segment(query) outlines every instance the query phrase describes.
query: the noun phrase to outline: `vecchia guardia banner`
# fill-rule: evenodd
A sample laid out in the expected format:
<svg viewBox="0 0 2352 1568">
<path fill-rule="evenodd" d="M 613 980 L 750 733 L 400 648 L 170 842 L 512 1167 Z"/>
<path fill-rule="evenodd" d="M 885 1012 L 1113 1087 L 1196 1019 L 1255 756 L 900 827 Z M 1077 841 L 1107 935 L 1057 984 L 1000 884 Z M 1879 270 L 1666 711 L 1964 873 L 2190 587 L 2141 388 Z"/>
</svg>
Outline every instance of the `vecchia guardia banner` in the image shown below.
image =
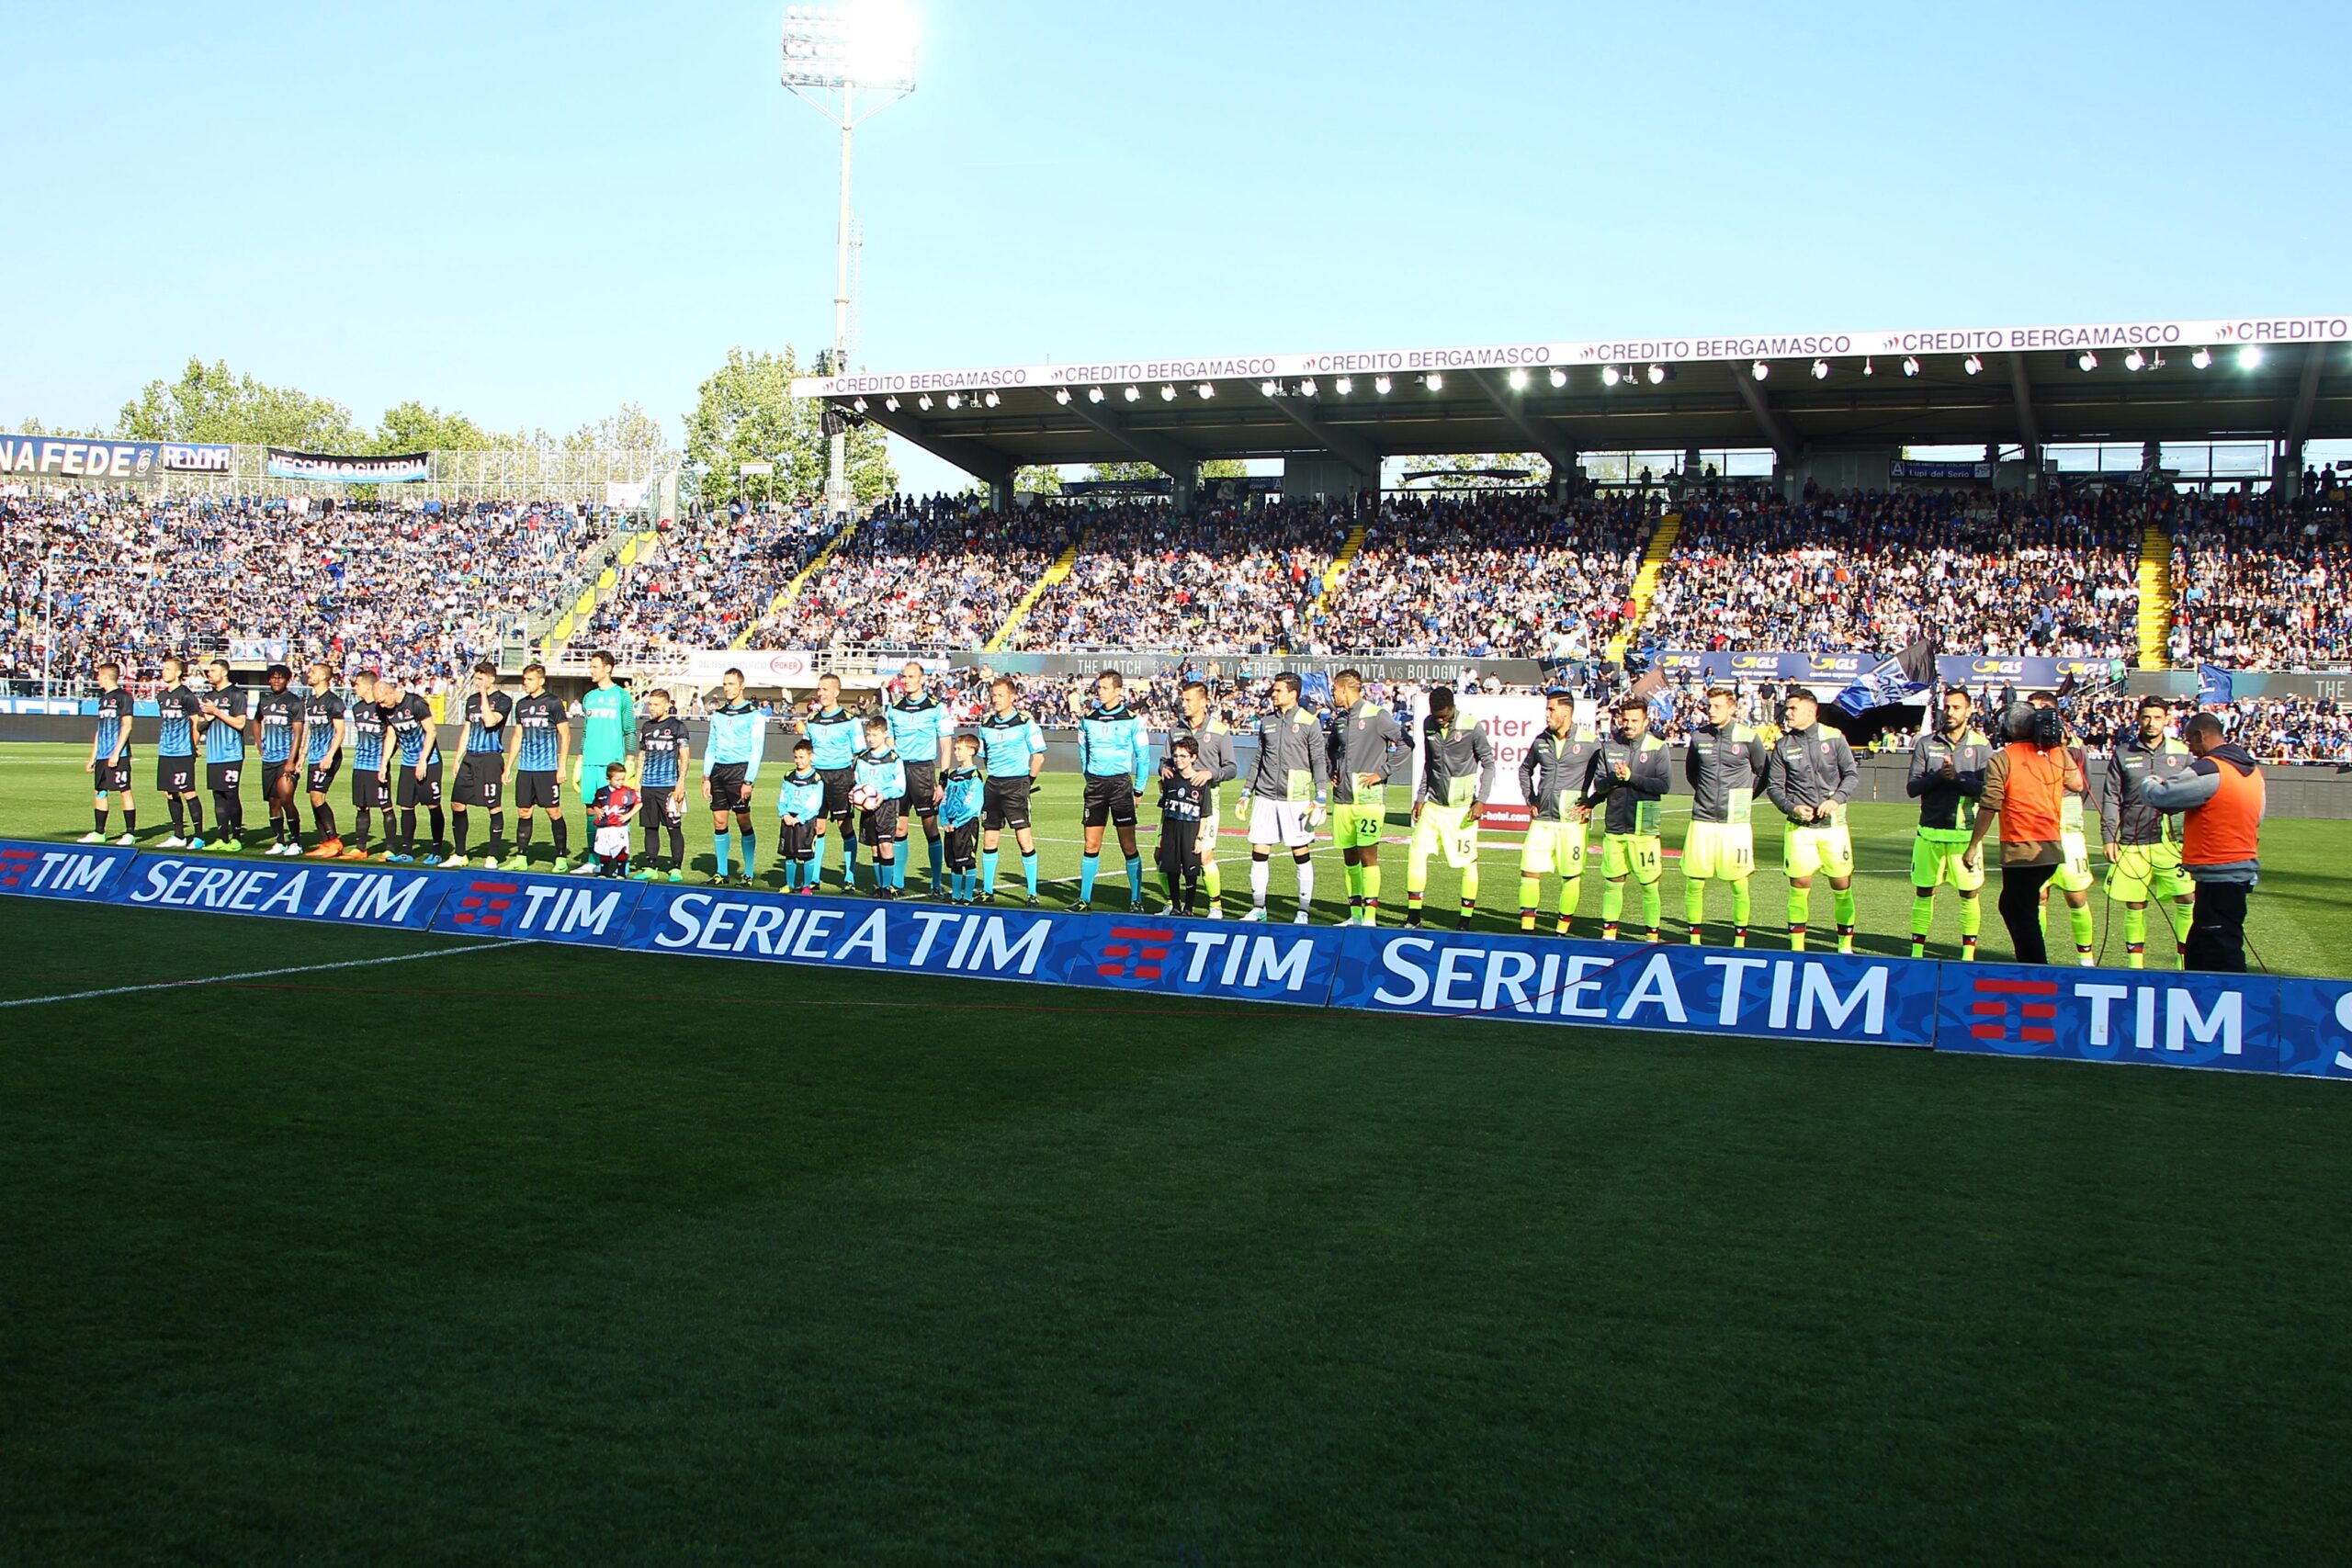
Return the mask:
<svg viewBox="0 0 2352 1568">
<path fill-rule="evenodd" d="M 377 456 L 341 456 L 306 453 L 274 447 L 267 449 L 266 471 L 271 478 L 344 483 L 395 483 L 424 481 L 429 476 L 430 455 L 426 452 Z"/>
</svg>

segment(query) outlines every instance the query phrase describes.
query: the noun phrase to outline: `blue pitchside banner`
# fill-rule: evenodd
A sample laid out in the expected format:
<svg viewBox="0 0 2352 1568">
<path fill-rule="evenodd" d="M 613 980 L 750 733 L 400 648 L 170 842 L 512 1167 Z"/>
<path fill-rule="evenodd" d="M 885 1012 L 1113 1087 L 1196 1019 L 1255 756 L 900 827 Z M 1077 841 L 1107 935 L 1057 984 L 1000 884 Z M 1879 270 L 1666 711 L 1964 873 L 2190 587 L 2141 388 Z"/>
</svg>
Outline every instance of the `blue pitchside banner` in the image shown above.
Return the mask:
<svg viewBox="0 0 2352 1568">
<path fill-rule="evenodd" d="M 0 840 L 0 895 L 254 915 L 636 951 L 1443 1017 L 1917 1047 L 1973 1054 L 2196 1067 L 2352 1080 L 2352 981 L 1946 963 L 1765 950 L 1607 943 L 1451 931 L 1323 927 L 973 908 L 564 876 L 141 853 L 130 849 Z"/>
<path fill-rule="evenodd" d="M 1836 1039 L 1872 1044 L 1928 1046 L 1935 1038 L 1937 965 L 1897 960 L 1674 946 L 1656 947 L 1509 936 L 1362 930 L 1351 932 L 1329 1000 L 1337 1007 L 1410 1013 L 1785 1038 Z"/>
<path fill-rule="evenodd" d="M 136 864 L 119 880 L 109 902 L 121 905 L 276 916 L 352 925 L 426 930 L 451 879 L 436 872 L 330 863 L 277 862 L 263 863 L 216 857 L 190 858 L 165 854 L 139 856 Z"/>
</svg>

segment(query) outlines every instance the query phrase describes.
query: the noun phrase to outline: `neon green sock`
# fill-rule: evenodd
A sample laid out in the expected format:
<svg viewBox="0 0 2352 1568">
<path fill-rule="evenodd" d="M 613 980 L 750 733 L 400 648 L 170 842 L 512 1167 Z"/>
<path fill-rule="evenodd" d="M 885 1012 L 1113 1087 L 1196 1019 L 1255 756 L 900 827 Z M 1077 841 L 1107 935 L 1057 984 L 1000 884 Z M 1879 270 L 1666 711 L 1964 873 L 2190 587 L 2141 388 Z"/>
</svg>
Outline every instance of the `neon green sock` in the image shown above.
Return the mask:
<svg viewBox="0 0 2352 1568">
<path fill-rule="evenodd" d="M 1427 885 L 1428 856 L 1424 853 L 1413 853 L 1408 856 L 1408 895 L 1425 894 Z"/>
<path fill-rule="evenodd" d="M 1752 909 L 1751 885 L 1747 878 L 1742 877 L 1732 880 L 1733 917 L 1735 927 L 1745 928 L 1749 925 Z"/>
<path fill-rule="evenodd" d="M 1833 889 L 1833 909 L 1837 924 L 1842 928 L 1850 928 L 1856 924 L 1857 900 L 1853 891 L 1849 886 L 1847 889 Z"/>
<path fill-rule="evenodd" d="M 2137 908 L 2127 906 L 2123 912 L 2123 931 L 2127 943 L 2136 947 L 2144 945 L 2148 929 L 2147 912 L 2144 907 Z"/>
<path fill-rule="evenodd" d="M 1920 892 L 1915 888 L 1911 918 L 1911 933 L 1916 941 L 1924 941 L 1932 925 L 1934 905 L 1932 893 Z"/>
<path fill-rule="evenodd" d="M 1810 889 L 1792 886 L 1788 890 L 1786 908 L 1788 923 L 1792 929 L 1808 923 L 1810 910 Z"/>
<path fill-rule="evenodd" d="M 1980 897 L 1962 897 L 1960 901 L 1960 928 L 1963 938 L 1980 935 L 1982 925 L 1984 899 Z"/>
<path fill-rule="evenodd" d="M 1212 859 L 1204 864 L 1202 879 L 1202 887 L 1209 900 L 1213 902 L 1220 897 L 1222 889 L 1221 873 L 1218 861 Z"/>
<path fill-rule="evenodd" d="M 2184 943 L 2192 921 L 2192 905 L 2177 901 L 2165 905 L 2165 912 L 2177 943 Z"/>
<path fill-rule="evenodd" d="M 1463 871 L 1460 881 L 1460 901 L 1465 907 L 1475 906 L 1477 901 L 1480 885 L 1479 868 L 1475 864 Z"/>
<path fill-rule="evenodd" d="M 1562 917 L 1573 916 L 1580 900 L 1580 877 L 1563 878 L 1557 904 L 1557 911 Z"/>
<path fill-rule="evenodd" d="M 1382 870 L 1376 863 L 1361 868 L 1361 882 L 1363 895 L 1368 900 L 1375 902 L 1380 898 L 1382 887 Z"/>
<path fill-rule="evenodd" d="M 1623 900 L 1623 884 L 1622 879 L 1605 879 L 1601 897 L 1601 917 L 1604 923 L 1613 925 L 1618 923 L 1622 915 Z"/>
<path fill-rule="evenodd" d="M 1655 931 L 1661 926 L 1662 902 L 1662 881 L 1651 881 L 1641 886 L 1641 900 L 1645 923 L 1648 929 Z"/>
<path fill-rule="evenodd" d="M 1361 898 L 1363 891 L 1362 868 L 1354 863 L 1345 863 L 1344 868 L 1344 879 L 1348 895 L 1351 902 Z"/>
<path fill-rule="evenodd" d="M 1703 925 L 1706 899 L 1706 882 L 1702 879 L 1686 877 L 1683 887 L 1686 921 L 1690 928 L 1696 929 Z"/>
<path fill-rule="evenodd" d="M 1540 908 L 1541 897 L 1541 878 L 1532 874 L 1522 874 L 1520 881 L 1520 908 L 1523 910 L 1531 910 Z"/>
<path fill-rule="evenodd" d="M 2091 908 L 2086 904 L 2079 908 L 2069 907 L 2070 923 L 2075 942 L 2079 950 L 2088 950 L 2094 943 L 2094 919 Z"/>
</svg>

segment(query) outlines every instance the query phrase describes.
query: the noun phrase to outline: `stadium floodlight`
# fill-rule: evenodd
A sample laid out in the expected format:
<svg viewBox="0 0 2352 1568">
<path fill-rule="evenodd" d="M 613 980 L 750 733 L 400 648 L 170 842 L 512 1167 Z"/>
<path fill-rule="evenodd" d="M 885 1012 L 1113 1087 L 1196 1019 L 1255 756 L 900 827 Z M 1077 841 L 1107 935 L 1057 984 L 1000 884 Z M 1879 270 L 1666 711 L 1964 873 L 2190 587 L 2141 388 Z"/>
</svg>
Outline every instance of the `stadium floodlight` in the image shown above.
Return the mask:
<svg viewBox="0 0 2352 1568">
<path fill-rule="evenodd" d="M 1000 396 L 995 390 L 991 389 L 985 394 L 984 400 L 986 406 L 991 409 L 1000 406 Z"/>
<path fill-rule="evenodd" d="M 1350 395 L 1352 390 L 1352 378 L 1343 376 L 1335 379 L 1334 387 L 1337 393 L 1342 396 Z"/>
<path fill-rule="evenodd" d="M 1524 368 L 1514 368 L 1509 372 L 1508 378 L 1509 384 L 1513 390 L 1524 390 L 1529 383 L 1529 378 Z"/>
<path fill-rule="evenodd" d="M 1057 404 L 1067 406 L 1070 400 L 1070 395 L 1068 388 L 1057 389 L 1054 396 Z"/>
<path fill-rule="evenodd" d="M 1651 364 L 1645 372 L 1650 385 L 1660 385 L 1671 378 L 1673 372 L 1669 367 L 1657 364 Z"/>
<path fill-rule="evenodd" d="M 1902 372 L 1907 378 L 1917 377 L 1920 372 L 1920 362 L 1916 356 L 1906 355 L 1902 362 Z"/>
<path fill-rule="evenodd" d="M 1376 377 L 1374 383 L 1375 393 L 1385 396 L 1392 390 L 1393 383 L 1391 378 L 1385 374 Z"/>
<path fill-rule="evenodd" d="M 961 401 L 961 393 L 952 391 L 947 394 L 945 400 L 947 407 L 951 410 L 959 409 Z"/>
<path fill-rule="evenodd" d="M 1138 400 L 1140 396 L 1139 389 L 1136 386 L 1131 384 L 1125 388 L 1124 394 L 1125 400 L 1131 402 Z"/>
<path fill-rule="evenodd" d="M 1177 395 L 1176 389 L 1172 384 L 1164 384 L 1160 389 L 1160 396 L 1164 401 L 1173 401 Z"/>
<path fill-rule="evenodd" d="M 841 141 L 833 342 L 829 362 L 830 375 L 843 375 L 848 364 L 852 307 L 852 201 L 853 131 L 857 123 L 914 90 L 917 28 L 909 0 L 846 0 L 839 5 L 787 5 L 782 28 L 781 84 L 818 109 L 840 129 Z M 846 462 L 846 432 L 837 432 L 830 440 L 827 491 L 829 509 L 837 514 L 850 511 L 852 497 Z"/>
<path fill-rule="evenodd" d="M 1549 371 L 1548 377 L 1550 384 L 1555 389 L 1564 389 L 1568 381 L 1566 370 L 1555 367 Z"/>
<path fill-rule="evenodd" d="M 1866 377 L 1874 376 L 1874 364 L 1872 358 L 1866 355 L 1865 364 L 1861 373 Z"/>
<path fill-rule="evenodd" d="M 927 392 L 919 396 L 919 409 L 923 412 L 929 412 L 933 406 L 933 400 Z"/>
<path fill-rule="evenodd" d="M 894 394 L 886 398 L 885 404 L 887 411 L 893 412 L 898 412 L 900 406 L 900 401 Z"/>
<path fill-rule="evenodd" d="M 2135 347 L 2128 352 L 2123 362 L 2127 370 L 2135 373 L 2145 367 L 2146 360 L 2143 353 Z"/>
<path fill-rule="evenodd" d="M 2200 370 L 2210 368 L 2214 360 L 2210 347 L 2200 346 L 2192 354 L 2191 362 L 2193 367 Z"/>
<path fill-rule="evenodd" d="M 1759 359 L 1754 362 L 1751 367 L 1752 378 L 1759 382 L 1769 378 L 1770 367 L 1767 362 Z"/>
<path fill-rule="evenodd" d="M 1215 395 L 1214 383 L 1207 381 L 1202 381 L 1197 388 L 1197 394 L 1202 400 L 1205 400 L 1213 399 Z"/>
<path fill-rule="evenodd" d="M 1098 385 L 1090 389 L 1088 396 L 1091 402 L 1099 404 L 1103 401 L 1105 397 L 1104 389 Z"/>
<path fill-rule="evenodd" d="M 1602 368 L 1600 378 L 1605 387 L 1615 387 L 1622 378 L 1622 372 L 1615 365 L 1605 365 Z"/>
<path fill-rule="evenodd" d="M 1262 396 L 1270 398 L 1276 396 L 1280 389 L 1278 382 L 1272 379 L 1261 380 L 1261 390 Z"/>
<path fill-rule="evenodd" d="M 1964 357 L 1962 367 L 1966 375 L 1974 376 L 1980 373 L 1984 367 L 1984 363 L 1980 356 L 1973 353 Z"/>
<path fill-rule="evenodd" d="M 2260 366 L 2264 356 L 2261 345 L 2255 344 L 2246 344 L 2240 347 L 2236 355 L 2238 367 L 2243 370 L 2253 370 Z"/>
<path fill-rule="evenodd" d="M 1424 383 L 1427 389 L 1432 392 L 1442 390 L 1443 386 L 1443 378 L 1441 372 L 1432 371 L 1424 376 Z"/>
<path fill-rule="evenodd" d="M 1826 359 L 1817 358 L 1813 363 L 1811 369 L 1812 377 L 1817 380 L 1826 379 L 1830 372 L 1830 367 Z"/>
<path fill-rule="evenodd" d="M 1311 378 L 1301 380 L 1297 385 L 1297 391 L 1300 396 L 1311 398 L 1317 394 L 1317 383 Z"/>
<path fill-rule="evenodd" d="M 854 400 L 853 406 L 854 412 L 862 414 L 867 411 L 868 405 L 866 401 L 862 396 Z"/>
<path fill-rule="evenodd" d="M 2076 357 L 2079 369 L 2086 373 L 2095 370 L 2098 362 L 2096 354 L 2088 350 L 2085 350 Z"/>
</svg>

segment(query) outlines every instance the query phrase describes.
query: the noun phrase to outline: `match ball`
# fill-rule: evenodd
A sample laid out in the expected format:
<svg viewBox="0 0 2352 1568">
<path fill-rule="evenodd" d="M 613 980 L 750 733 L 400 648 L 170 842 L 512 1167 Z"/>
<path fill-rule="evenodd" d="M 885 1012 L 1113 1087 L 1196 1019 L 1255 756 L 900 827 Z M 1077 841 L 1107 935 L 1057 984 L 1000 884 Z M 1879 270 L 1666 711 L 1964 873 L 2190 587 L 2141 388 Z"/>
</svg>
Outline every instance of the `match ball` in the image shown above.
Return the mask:
<svg viewBox="0 0 2352 1568">
<path fill-rule="evenodd" d="M 882 797 L 878 790 L 868 786 L 860 785 L 853 789 L 851 795 L 851 804 L 858 809 L 869 811 L 879 806 Z"/>
</svg>

